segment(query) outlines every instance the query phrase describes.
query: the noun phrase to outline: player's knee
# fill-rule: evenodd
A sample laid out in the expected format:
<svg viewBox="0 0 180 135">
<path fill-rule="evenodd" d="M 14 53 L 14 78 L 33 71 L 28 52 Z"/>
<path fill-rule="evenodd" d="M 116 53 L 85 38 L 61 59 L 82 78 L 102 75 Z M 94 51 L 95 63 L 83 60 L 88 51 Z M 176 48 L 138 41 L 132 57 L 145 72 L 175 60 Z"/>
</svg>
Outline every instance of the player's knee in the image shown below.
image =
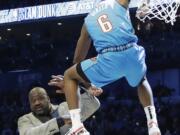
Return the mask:
<svg viewBox="0 0 180 135">
<path fill-rule="evenodd" d="M 146 77 L 144 76 L 139 83 L 138 86 L 140 86 L 144 85 L 144 82 L 147 81 Z"/>
<path fill-rule="evenodd" d="M 138 86 L 138 90 L 139 89 L 149 90 L 150 92 L 151 88 L 151 87 L 146 77 L 145 77 Z"/>
<path fill-rule="evenodd" d="M 64 75 L 64 79 L 71 78 L 71 72 L 70 68 L 66 70 L 65 69 Z"/>
<path fill-rule="evenodd" d="M 64 73 L 64 78 L 67 79 L 76 79 L 76 70 L 75 66 L 68 68 Z"/>
</svg>

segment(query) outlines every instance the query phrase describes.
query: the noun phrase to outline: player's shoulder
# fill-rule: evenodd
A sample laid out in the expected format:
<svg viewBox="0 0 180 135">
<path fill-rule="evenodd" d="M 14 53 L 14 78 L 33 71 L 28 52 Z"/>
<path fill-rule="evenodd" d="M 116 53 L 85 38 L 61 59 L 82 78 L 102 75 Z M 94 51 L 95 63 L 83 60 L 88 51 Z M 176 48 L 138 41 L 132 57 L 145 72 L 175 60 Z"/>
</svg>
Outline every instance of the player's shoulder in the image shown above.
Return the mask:
<svg viewBox="0 0 180 135">
<path fill-rule="evenodd" d="M 105 12 L 103 11 L 107 9 L 108 9 L 110 4 L 112 4 L 112 2 L 109 2 L 114 0 L 104 0 L 106 1 L 102 1 L 97 4 L 92 10 L 89 15 L 94 16 L 98 14 L 99 13 Z"/>
</svg>

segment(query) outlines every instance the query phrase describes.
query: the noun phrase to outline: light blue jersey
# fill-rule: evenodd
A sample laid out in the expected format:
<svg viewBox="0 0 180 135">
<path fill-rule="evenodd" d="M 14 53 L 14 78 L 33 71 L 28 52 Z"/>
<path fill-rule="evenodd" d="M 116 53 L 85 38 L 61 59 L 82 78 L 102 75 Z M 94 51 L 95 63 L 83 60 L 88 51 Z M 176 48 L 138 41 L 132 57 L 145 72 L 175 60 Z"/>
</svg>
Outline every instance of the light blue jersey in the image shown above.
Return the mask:
<svg viewBox="0 0 180 135">
<path fill-rule="evenodd" d="M 85 19 L 85 24 L 88 31 L 91 37 L 94 42 L 95 47 L 98 52 L 97 59 L 88 59 L 81 62 L 78 66 L 77 71 L 81 77 L 88 82 L 92 83 L 97 87 L 102 87 L 119 79 L 125 77 L 129 84 L 134 87 L 138 86 L 145 75 L 147 69 L 145 62 L 145 51 L 143 47 L 137 45 L 137 37 L 134 33 L 134 30 L 132 26 L 131 21 L 129 17 L 129 11 L 122 6 L 115 0 L 106 0 L 97 5 L 93 10 Z"/>
<path fill-rule="evenodd" d="M 123 45 L 129 43 L 137 43 L 137 37 L 134 33 L 134 29 L 133 29 L 129 15 L 129 11 L 122 6 L 115 0 L 105 0 L 107 1 L 100 2 L 89 14 L 85 19 L 85 24 L 88 31 L 90 35 L 94 42 L 94 45 L 97 51 L 98 51 L 107 47 Z"/>
</svg>

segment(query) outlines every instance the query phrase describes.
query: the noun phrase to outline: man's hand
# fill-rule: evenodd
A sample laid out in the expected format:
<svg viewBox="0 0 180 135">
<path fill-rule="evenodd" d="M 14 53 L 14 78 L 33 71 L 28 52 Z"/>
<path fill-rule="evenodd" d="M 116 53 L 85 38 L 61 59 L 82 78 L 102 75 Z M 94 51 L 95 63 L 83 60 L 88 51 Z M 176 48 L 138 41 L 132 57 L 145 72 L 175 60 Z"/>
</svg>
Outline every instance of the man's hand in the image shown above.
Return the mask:
<svg viewBox="0 0 180 135">
<path fill-rule="evenodd" d="M 100 88 L 98 88 L 94 86 L 90 86 L 88 89 L 89 93 L 94 96 L 100 96 L 103 92 L 104 91 Z"/>
<path fill-rule="evenodd" d="M 63 76 L 61 75 L 52 75 L 51 78 L 53 78 L 49 81 L 48 85 L 50 86 L 54 86 L 59 88 L 58 89 L 57 88 L 56 93 L 60 93 L 60 94 L 64 93 L 64 83 Z M 79 87 L 83 89 L 89 93 L 94 96 L 98 96 L 102 94 L 103 92 L 104 91 L 100 88 L 98 88 L 93 85 L 91 86 L 87 89 L 83 87 L 79 86 Z"/>
<path fill-rule="evenodd" d="M 64 93 L 64 83 L 63 76 L 61 75 L 52 75 L 51 78 L 53 79 L 50 80 L 48 84 L 50 86 L 54 86 L 59 88 L 56 90 L 56 93 L 61 93 L 59 94 Z"/>
</svg>

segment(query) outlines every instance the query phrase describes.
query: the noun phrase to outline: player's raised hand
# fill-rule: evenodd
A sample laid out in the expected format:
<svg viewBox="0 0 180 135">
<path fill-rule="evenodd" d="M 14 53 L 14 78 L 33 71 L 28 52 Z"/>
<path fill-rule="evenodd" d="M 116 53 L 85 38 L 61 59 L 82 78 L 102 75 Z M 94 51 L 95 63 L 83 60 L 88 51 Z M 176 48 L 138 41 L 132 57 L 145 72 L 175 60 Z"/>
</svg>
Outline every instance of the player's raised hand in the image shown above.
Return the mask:
<svg viewBox="0 0 180 135">
<path fill-rule="evenodd" d="M 140 19 L 145 17 L 150 11 L 150 8 L 148 4 L 146 3 L 141 3 L 143 4 L 139 6 L 136 12 L 136 17 Z"/>
</svg>

